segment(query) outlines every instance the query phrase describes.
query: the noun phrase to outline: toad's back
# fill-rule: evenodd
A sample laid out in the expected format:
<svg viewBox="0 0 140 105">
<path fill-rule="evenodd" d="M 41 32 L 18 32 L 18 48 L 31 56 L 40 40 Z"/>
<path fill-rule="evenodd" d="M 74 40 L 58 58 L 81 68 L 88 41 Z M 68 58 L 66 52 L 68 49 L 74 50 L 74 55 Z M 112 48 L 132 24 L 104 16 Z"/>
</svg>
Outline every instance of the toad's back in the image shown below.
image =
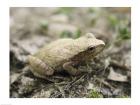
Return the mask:
<svg viewBox="0 0 140 105">
<path fill-rule="evenodd" d="M 54 68 L 60 66 L 65 62 L 69 60 L 71 58 L 75 56 L 79 51 L 77 44 L 75 44 L 75 40 L 73 39 L 62 39 L 58 40 L 54 42 L 47 45 L 34 55 L 35 56 L 39 58 L 43 61 L 49 65 Z"/>
</svg>

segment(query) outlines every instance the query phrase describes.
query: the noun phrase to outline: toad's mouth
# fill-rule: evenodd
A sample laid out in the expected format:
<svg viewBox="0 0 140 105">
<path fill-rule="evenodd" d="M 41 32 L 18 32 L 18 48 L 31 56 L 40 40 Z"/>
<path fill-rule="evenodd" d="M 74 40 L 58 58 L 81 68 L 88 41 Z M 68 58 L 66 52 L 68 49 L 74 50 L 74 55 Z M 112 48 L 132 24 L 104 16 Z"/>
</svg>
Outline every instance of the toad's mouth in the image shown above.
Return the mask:
<svg viewBox="0 0 140 105">
<path fill-rule="evenodd" d="M 105 44 L 101 44 L 101 45 L 96 46 L 94 54 L 95 57 L 98 53 L 102 52 L 105 47 Z"/>
</svg>

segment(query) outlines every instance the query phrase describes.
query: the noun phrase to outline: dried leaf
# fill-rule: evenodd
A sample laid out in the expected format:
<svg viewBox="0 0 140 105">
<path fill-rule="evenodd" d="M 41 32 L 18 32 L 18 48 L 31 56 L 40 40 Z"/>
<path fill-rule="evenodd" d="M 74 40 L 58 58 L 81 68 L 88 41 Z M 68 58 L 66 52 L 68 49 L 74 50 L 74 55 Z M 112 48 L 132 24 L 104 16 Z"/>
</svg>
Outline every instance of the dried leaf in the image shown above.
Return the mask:
<svg viewBox="0 0 140 105">
<path fill-rule="evenodd" d="M 122 82 L 127 82 L 128 81 L 127 76 L 121 74 L 116 72 L 115 72 L 111 67 L 110 72 L 108 76 L 109 81 L 110 80 Z"/>
</svg>

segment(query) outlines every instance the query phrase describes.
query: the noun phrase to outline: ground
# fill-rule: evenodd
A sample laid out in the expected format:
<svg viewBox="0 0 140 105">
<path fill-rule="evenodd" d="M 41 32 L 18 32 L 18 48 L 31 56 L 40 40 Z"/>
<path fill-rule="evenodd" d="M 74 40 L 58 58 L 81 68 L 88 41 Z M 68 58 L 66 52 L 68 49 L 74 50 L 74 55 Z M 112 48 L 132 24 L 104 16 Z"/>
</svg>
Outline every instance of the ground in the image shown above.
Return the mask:
<svg viewBox="0 0 140 105">
<path fill-rule="evenodd" d="M 59 8 L 14 8 L 13 6 L 10 10 L 10 97 L 13 98 L 103 98 L 107 98 L 111 97 L 118 98 L 126 98 L 131 97 L 131 12 L 130 8 L 65 8 L 67 7 Z M 103 52 L 97 56 L 89 63 L 85 65 L 85 69 L 89 70 L 92 72 L 82 74 L 77 76 L 72 76 L 65 73 L 56 74 L 45 79 L 41 79 L 34 76 L 30 71 L 26 62 L 27 56 L 36 52 L 44 45 L 53 41 L 60 38 L 68 37 L 73 38 L 77 38 L 89 32 L 93 33 L 98 38 L 105 41 L 106 46 Z"/>
</svg>

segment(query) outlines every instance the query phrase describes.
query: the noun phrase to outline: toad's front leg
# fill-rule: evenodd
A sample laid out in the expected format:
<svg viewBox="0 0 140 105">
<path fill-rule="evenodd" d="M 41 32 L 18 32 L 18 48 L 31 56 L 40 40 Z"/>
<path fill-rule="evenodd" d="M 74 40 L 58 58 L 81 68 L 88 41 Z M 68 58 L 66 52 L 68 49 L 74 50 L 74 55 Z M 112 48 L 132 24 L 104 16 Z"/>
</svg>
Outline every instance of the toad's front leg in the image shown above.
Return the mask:
<svg viewBox="0 0 140 105">
<path fill-rule="evenodd" d="M 64 71 L 65 69 L 69 74 L 73 75 L 77 75 L 83 72 L 85 72 L 85 70 L 83 70 L 76 68 L 76 65 L 79 65 L 75 62 L 72 61 L 68 62 L 67 62 L 63 64 Z"/>
<path fill-rule="evenodd" d="M 36 57 L 30 55 L 29 57 L 28 55 L 28 61 L 30 69 L 34 75 L 40 78 L 46 78 L 46 76 L 53 75 L 54 72 L 55 71 L 44 62 L 40 59 Z"/>
</svg>

